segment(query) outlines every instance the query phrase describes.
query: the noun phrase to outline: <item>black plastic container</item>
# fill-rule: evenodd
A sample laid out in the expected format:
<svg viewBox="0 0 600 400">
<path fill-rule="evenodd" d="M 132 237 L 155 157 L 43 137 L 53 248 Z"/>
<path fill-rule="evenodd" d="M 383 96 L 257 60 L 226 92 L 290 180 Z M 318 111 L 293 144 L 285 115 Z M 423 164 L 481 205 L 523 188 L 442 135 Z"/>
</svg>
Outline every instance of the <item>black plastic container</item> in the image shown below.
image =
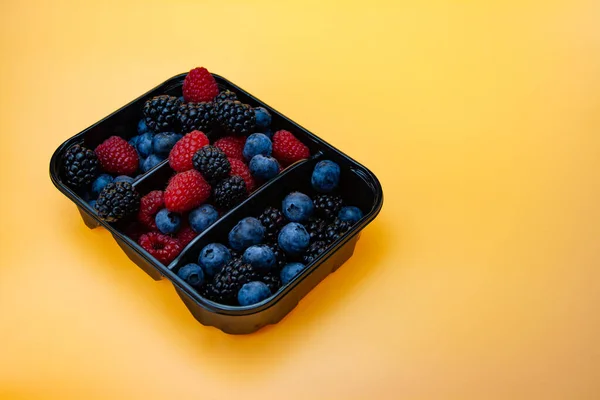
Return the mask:
<svg viewBox="0 0 600 400">
<path fill-rule="evenodd" d="M 63 154 L 71 145 L 84 143 L 88 148 L 94 148 L 110 136 L 118 135 L 128 139 L 137 134 L 136 127 L 141 115 L 142 106 L 146 99 L 160 94 L 181 95 L 181 88 L 186 74 L 180 74 L 168 80 L 112 114 L 63 143 L 53 154 L 50 164 L 50 177 L 55 186 L 76 204 L 86 225 L 91 228 L 102 226 L 108 229 L 129 258 L 155 280 L 165 277 L 172 282 L 177 292 L 196 319 L 204 325 L 214 326 L 229 334 L 244 334 L 253 332 L 266 325 L 277 323 L 314 287 L 330 273 L 336 270 L 352 255 L 361 230 L 376 217 L 382 207 L 383 195 L 380 183 L 370 171 L 360 164 L 224 78 L 213 74 L 221 90 L 227 89 L 236 93 L 242 102 L 266 108 L 271 114 L 273 127 L 290 131 L 311 149 L 312 159 L 297 162 L 257 190 L 245 201 L 220 218 L 217 222 L 193 240 L 169 266 L 163 265 L 114 225 L 100 219 L 92 208 L 74 191 L 64 183 L 61 171 Z M 284 286 L 272 297 L 258 304 L 244 307 L 237 307 L 218 304 L 204 298 L 175 273 L 179 267 L 189 262 L 196 262 L 199 251 L 206 244 L 217 241 L 223 241 L 230 229 L 243 217 L 256 216 L 268 205 L 280 205 L 285 195 L 293 190 L 309 190 L 312 169 L 317 161 L 327 158 L 338 163 L 342 170 L 341 192 L 347 203 L 361 208 L 365 216 L 349 232 L 332 244 L 328 250 L 291 282 Z M 163 189 L 172 173 L 167 160 L 163 162 L 137 179 L 133 184 L 142 195 L 154 189 Z"/>
</svg>

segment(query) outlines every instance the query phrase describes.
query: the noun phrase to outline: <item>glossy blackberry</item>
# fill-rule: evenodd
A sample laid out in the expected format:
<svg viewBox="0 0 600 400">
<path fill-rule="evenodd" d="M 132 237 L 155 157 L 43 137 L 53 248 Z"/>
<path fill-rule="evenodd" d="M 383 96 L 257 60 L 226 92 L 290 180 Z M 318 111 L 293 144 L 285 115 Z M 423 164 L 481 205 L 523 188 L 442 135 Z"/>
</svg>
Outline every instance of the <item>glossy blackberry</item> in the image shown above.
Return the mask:
<svg viewBox="0 0 600 400">
<path fill-rule="evenodd" d="M 220 149 L 212 145 L 208 145 L 203 147 L 195 153 L 192 160 L 194 168 L 201 173 L 204 178 L 212 185 L 225 178 L 229 175 L 231 169 L 231 165 L 224 152 Z"/>
<path fill-rule="evenodd" d="M 211 284 L 207 285 L 206 295 L 209 299 L 221 304 L 232 305 L 237 305 L 237 293 L 243 284 L 253 281 L 260 280 L 260 274 L 253 269 L 251 265 L 243 262 L 241 258 L 237 258 L 231 260 L 221 271 L 216 274 Z"/>
<path fill-rule="evenodd" d="M 267 246 L 269 246 L 273 252 L 275 256 L 276 260 L 276 265 L 277 269 L 281 269 L 282 268 L 286 265 L 287 261 L 286 256 L 282 249 L 275 243 L 268 243 Z"/>
<path fill-rule="evenodd" d="M 314 197 L 313 202 L 316 214 L 326 219 L 333 219 L 337 214 L 343 205 L 343 201 L 341 196 L 333 194 L 321 194 Z"/>
<path fill-rule="evenodd" d="M 265 228 L 265 241 L 271 243 L 275 243 L 280 229 L 286 224 L 286 220 L 283 214 L 280 210 L 273 207 L 267 207 L 264 211 L 258 218 L 258 219 Z"/>
<path fill-rule="evenodd" d="M 143 112 L 146 124 L 153 132 L 175 132 L 179 131 L 177 115 L 181 102 L 177 97 L 165 95 L 158 95 L 146 101 L 143 107 Z"/>
<path fill-rule="evenodd" d="M 214 103 L 201 102 L 199 103 L 185 103 L 180 105 L 177 112 L 177 118 L 182 133 L 188 133 L 197 130 L 201 131 L 205 133 L 210 132 L 215 128 L 215 122 Z"/>
<path fill-rule="evenodd" d="M 217 207 L 221 209 L 228 210 L 234 207 L 243 201 L 248 196 L 244 180 L 239 176 L 233 176 L 223 180 L 216 185 L 213 191 L 214 202 Z"/>
<path fill-rule="evenodd" d="M 351 224 L 336 218 L 333 223 L 327 226 L 325 233 L 326 241 L 330 243 L 336 240 L 344 234 L 351 228 Z"/>
<path fill-rule="evenodd" d="M 249 105 L 236 101 L 226 100 L 218 104 L 217 111 L 217 120 L 223 129 L 228 133 L 241 136 L 249 135 L 255 131 L 256 127 L 256 120 L 254 110 Z"/>
<path fill-rule="evenodd" d="M 326 234 L 327 222 L 323 219 L 316 217 L 311 217 L 305 225 L 305 227 L 310 236 L 310 241 L 313 242 L 319 240 L 326 240 Z"/>
<path fill-rule="evenodd" d="M 279 271 L 274 271 L 266 274 L 262 276 L 260 280 L 266 284 L 269 287 L 271 294 L 275 294 L 279 289 L 281 286 L 281 282 L 279 274 Z"/>
<path fill-rule="evenodd" d="M 214 101 L 215 103 L 219 103 L 227 100 L 231 101 L 235 101 L 237 100 L 237 96 L 234 92 L 227 90 L 223 90 L 225 91 L 221 91 L 215 98 Z"/>
<path fill-rule="evenodd" d="M 64 156 L 63 167 L 67 184 L 74 188 L 81 188 L 88 185 L 98 176 L 100 171 L 98 159 L 94 151 L 79 145 L 74 145 L 68 149 Z"/>
<path fill-rule="evenodd" d="M 108 183 L 98 197 L 95 207 L 100 217 L 109 222 L 115 222 L 120 220 L 135 213 L 139 210 L 140 202 L 140 196 L 134 187 L 128 182 L 120 182 Z"/>
<path fill-rule="evenodd" d="M 303 257 L 303 263 L 307 266 L 313 262 L 318 256 L 326 251 L 328 246 L 328 243 L 324 241 L 316 241 L 312 243 L 306 251 Z"/>
</svg>

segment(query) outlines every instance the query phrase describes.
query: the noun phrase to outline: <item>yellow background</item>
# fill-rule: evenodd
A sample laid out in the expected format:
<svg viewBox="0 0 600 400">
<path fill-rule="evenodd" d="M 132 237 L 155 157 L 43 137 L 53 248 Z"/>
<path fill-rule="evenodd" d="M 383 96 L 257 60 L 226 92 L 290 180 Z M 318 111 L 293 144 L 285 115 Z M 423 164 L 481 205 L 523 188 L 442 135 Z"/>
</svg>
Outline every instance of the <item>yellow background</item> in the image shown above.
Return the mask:
<svg viewBox="0 0 600 400">
<path fill-rule="evenodd" d="M 600 51 L 600 5 L 593 1 L 345 1 L 335 2 L 233 1 L 14 1 L 0 0 L 0 251 L 0 399 L 367 399 L 600 399 Z M 385 206 L 378 218 L 364 231 L 353 258 L 306 297 L 281 323 L 249 336 L 229 336 L 196 323 L 167 281 L 154 282 L 130 262 L 105 230 L 87 230 L 71 202 L 53 187 L 47 174 L 51 152 L 65 140 L 170 76 L 201 65 L 228 78 L 371 168 L 384 184 Z"/>
</svg>

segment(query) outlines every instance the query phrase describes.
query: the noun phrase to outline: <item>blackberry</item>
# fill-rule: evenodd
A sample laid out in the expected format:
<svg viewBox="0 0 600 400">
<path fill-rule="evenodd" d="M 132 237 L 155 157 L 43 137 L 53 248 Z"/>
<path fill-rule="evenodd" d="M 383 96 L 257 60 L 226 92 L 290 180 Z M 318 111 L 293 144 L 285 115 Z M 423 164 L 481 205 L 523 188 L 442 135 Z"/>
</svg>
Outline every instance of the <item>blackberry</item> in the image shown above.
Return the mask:
<svg viewBox="0 0 600 400">
<path fill-rule="evenodd" d="M 277 236 L 280 229 L 284 226 L 286 222 L 285 218 L 283 214 L 280 210 L 273 207 L 267 207 L 264 211 L 258 218 L 258 219 L 265 228 L 265 239 L 267 242 L 274 243 L 277 241 Z"/>
<path fill-rule="evenodd" d="M 201 131 L 205 133 L 210 132 L 215 128 L 215 116 L 213 103 L 203 102 L 198 103 L 185 103 L 180 105 L 177 112 L 177 119 L 182 133 L 188 133 L 197 130 Z"/>
<path fill-rule="evenodd" d="M 327 226 L 325 233 L 326 241 L 330 243 L 336 240 L 342 236 L 353 226 L 349 223 L 336 218 L 333 223 Z"/>
<path fill-rule="evenodd" d="M 262 276 L 260 280 L 268 286 L 270 290 L 271 294 L 275 294 L 279 289 L 281 286 L 281 282 L 279 274 L 280 273 L 276 271 L 272 271 Z"/>
<path fill-rule="evenodd" d="M 165 95 L 159 95 L 161 96 L 156 96 L 146 101 L 143 107 L 143 112 L 147 126 L 154 132 L 168 132 L 179 131 L 177 113 L 181 102 L 177 97 Z"/>
<path fill-rule="evenodd" d="M 232 101 L 236 101 L 237 99 L 237 95 L 233 92 L 228 90 L 224 90 L 217 95 L 214 100 L 215 103 L 220 103 L 227 100 Z"/>
<path fill-rule="evenodd" d="M 254 111 L 252 107 L 237 101 L 226 100 L 218 104 L 216 116 L 218 121 L 224 130 L 228 133 L 241 136 L 249 135 L 255 131 L 256 127 L 256 120 Z"/>
<path fill-rule="evenodd" d="M 337 214 L 342 207 L 343 201 L 340 195 L 330 194 L 321 194 L 314 197 L 313 202 L 316 213 L 326 219 L 333 219 Z"/>
<path fill-rule="evenodd" d="M 323 219 L 316 217 L 311 217 L 305 225 L 305 227 L 310 236 L 310 241 L 313 242 L 319 240 L 326 240 L 326 234 L 327 222 Z"/>
<path fill-rule="evenodd" d="M 140 202 L 140 196 L 134 187 L 128 182 L 121 181 L 110 183 L 104 187 L 98 198 L 95 207 L 100 217 L 109 222 L 115 222 L 135 213 L 139 210 Z"/>
<path fill-rule="evenodd" d="M 316 258 L 327 250 L 328 243 L 324 241 L 314 241 L 309 247 L 306 251 L 303 257 L 303 261 L 306 266 L 310 265 Z"/>
<path fill-rule="evenodd" d="M 221 271 L 216 274 L 211 284 L 207 285 L 206 291 L 206 295 L 209 299 L 221 304 L 232 305 L 237 305 L 237 294 L 240 288 L 246 283 L 260 280 L 260 274 L 254 270 L 250 264 L 245 264 L 241 258 L 237 258 L 231 260 Z"/>
<path fill-rule="evenodd" d="M 96 154 L 91 150 L 80 145 L 74 145 L 65 152 L 63 167 L 67 184 L 72 187 L 77 188 L 81 188 L 90 184 L 98 176 L 100 171 L 99 164 Z"/>
<path fill-rule="evenodd" d="M 225 178 L 230 174 L 231 166 L 226 155 L 221 149 L 211 145 L 208 145 L 203 147 L 195 153 L 192 160 L 194 168 L 201 173 L 206 180 L 212 185 Z"/>
<path fill-rule="evenodd" d="M 284 267 L 287 263 L 286 255 L 285 254 L 281 248 L 275 243 L 271 243 L 266 246 L 270 247 L 274 254 L 276 259 L 276 265 L 277 269 L 280 269 Z"/>
<path fill-rule="evenodd" d="M 221 209 L 228 210 L 234 207 L 248 197 L 246 186 L 244 180 L 239 176 L 233 176 L 223 180 L 215 186 L 213 193 L 214 201 L 216 206 Z"/>
</svg>

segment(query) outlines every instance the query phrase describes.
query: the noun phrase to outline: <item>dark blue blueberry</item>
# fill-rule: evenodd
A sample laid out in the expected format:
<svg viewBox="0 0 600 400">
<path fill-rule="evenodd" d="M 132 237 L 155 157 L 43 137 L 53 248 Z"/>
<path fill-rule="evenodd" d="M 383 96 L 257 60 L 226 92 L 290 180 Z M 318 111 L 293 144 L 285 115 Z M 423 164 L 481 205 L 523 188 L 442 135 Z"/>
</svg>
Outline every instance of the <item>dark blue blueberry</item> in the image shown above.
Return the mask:
<svg viewBox="0 0 600 400">
<path fill-rule="evenodd" d="M 276 176 L 279 172 L 279 165 L 277 161 L 273 157 L 260 155 L 255 155 L 252 159 L 249 164 L 249 168 L 252 175 L 257 178 L 264 180 L 268 180 Z"/>
<path fill-rule="evenodd" d="M 131 177 L 124 175 L 119 175 L 121 176 L 117 176 L 113 181 L 115 183 L 120 182 L 124 182 L 133 183 L 134 179 Z"/>
<path fill-rule="evenodd" d="M 202 269 L 198 264 L 190 263 L 180 268 L 177 274 L 180 278 L 184 280 L 193 287 L 198 288 L 203 285 L 204 279 L 204 273 Z"/>
<path fill-rule="evenodd" d="M 137 135 L 137 136 L 132 137 L 128 142 L 130 145 L 137 149 L 137 145 L 141 137 L 142 136 Z"/>
<path fill-rule="evenodd" d="M 154 153 L 160 156 L 167 157 L 170 151 L 178 140 L 182 138 L 182 135 L 170 132 L 165 132 L 163 133 L 159 133 L 154 136 L 152 144 L 152 148 Z"/>
<path fill-rule="evenodd" d="M 359 221 L 363 217 L 363 213 L 358 207 L 352 206 L 346 206 L 341 209 L 338 214 L 338 218 L 343 221 L 353 224 Z"/>
<path fill-rule="evenodd" d="M 270 139 L 265 135 L 261 133 L 256 133 L 249 135 L 244 145 L 243 154 L 246 160 L 251 160 L 255 156 L 259 154 L 266 156 L 270 156 L 272 152 L 272 143 Z"/>
<path fill-rule="evenodd" d="M 259 281 L 255 281 L 244 284 L 238 293 L 238 301 L 241 306 L 246 306 L 258 303 L 270 297 L 271 293 L 268 287 L 265 283 Z"/>
<path fill-rule="evenodd" d="M 145 173 L 146 172 L 153 168 L 161 162 L 165 158 L 162 158 L 155 154 L 152 154 L 146 158 L 141 168 L 141 171 Z"/>
<path fill-rule="evenodd" d="M 263 240 L 265 232 L 265 229 L 258 219 L 252 217 L 248 217 L 241 220 L 229 233 L 228 237 L 230 245 L 234 250 L 241 251 L 252 245 L 260 244 Z"/>
<path fill-rule="evenodd" d="M 201 251 L 197 262 L 201 265 L 208 276 L 213 276 L 221 270 L 231 259 L 231 254 L 228 248 L 222 244 L 218 243 L 211 243 L 204 247 Z"/>
<path fill-rule="evenodd" d="M 205 204 L 191 211 L 189 215 L 189 222 L 191 227 L 196 233 L 200 233 L 207 229 L 211 225 L 216 222 L 219 217 L 218 213 L 214 207 L 208 204 Z"/>
<path fill-rule="evenodd" d="M 96 199 L 104 187 L 109 184 L 113 182 L 113 178 L 111 175 L 107 174 L 102 174 L 96 178 L 92 184 L 91 189 L 91 197 L 95 199 Z"/>
<path fill-rule="evenodd" d="M 302 222 L 308 220 L 312 215 L 314 211 L 314 204 L 310 197 L 300 192 L 292 192 L 283 199 L 282 206 L 282 212 L 288 220 L 295 222 Z"/>
<path fill-rule="evenodd" d="M 283 286 L 288 283 L 303 270 L 307 267 L 303 264 L 295 262 L 294 263 L 290 263 L 284 266 L 281 271 L 280 276 L 281 281 Z"/>
<path fill-rule="evenodd" d="M 340 169 L 339 165 L 332 161 L 328 160 L 324 160 L 317 163 L 313 171 L 311 182 L 314 189 L 320 192 L 327 193 L 331 192 L 338 186 L 340 177 Z"/>
<path fill-rule="evenodd" d="M 276 263 L 276 259 L 274 254 L 272 250 L 269 246 L 265 245 L 255 245 L 247 248 L 243 255 L 243 261 L 252 265 L 255 269 L 262 270 L 269 270 L 275 267 Z"/>
<path fill-rule="evenodd" d="M 137 131 L 139 135 L 142 135 L 147 132 L 150 132 L 150 130 L 148 126 L 146 124 L 145 119 L 141 119 L 138 123 L 137 127 Z"/>
<path fill-rule="evenodd" d="M 161 209 L 156 215 L 155 220 L 157 227 L 159 231 L 165 234 L 171 234 L 176 232 L 180 229 L 181 225 L 181 216 L 177 213 L 172 212 L 166 209 Z"/>
<path fill-rule="evenodd" d="M 270 114 L 265 108 L 261 107 L 256 107 L 258 108 L 254 108 L 255 114 L 256 123 L 256 127 L 259 129 L 263 129 L 269 127 L 271 123 L 272 119 L 271 115 Z"/>
<path fill-rule="evenodd" d="M 278 244 L 281 249 L 288 254 L 293 255 L 298 255 L 308 248 L 310 240 L 310 236 L 302 224 L 291 222 L 284 226 L 281 230 L 278 236 Z"/>
<path fill-rule="evenodd" d="M 152 153 L 152 149 L 153 133 L 147 132 L 140 136 L 137 142 L 136 148 L 140 157 L 146 158 Z"/>
</svg>

